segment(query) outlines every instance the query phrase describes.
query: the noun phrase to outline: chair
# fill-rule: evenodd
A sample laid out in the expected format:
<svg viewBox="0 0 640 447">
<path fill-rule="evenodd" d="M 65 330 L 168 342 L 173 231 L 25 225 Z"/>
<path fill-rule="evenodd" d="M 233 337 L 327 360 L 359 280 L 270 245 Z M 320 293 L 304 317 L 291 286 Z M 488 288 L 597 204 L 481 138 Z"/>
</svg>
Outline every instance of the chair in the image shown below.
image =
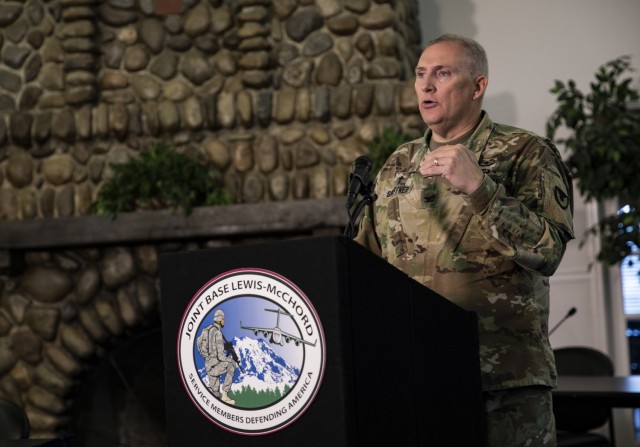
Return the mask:
<svg viewBox="0 0 640 447">
<path fill-rule="evenodd" d="M 30 429 L 30 425 L 28 417 L 25 411 L 16 404 L 10 401 L 0 399 L 0 440 L 11 440 L 26 439 L 29 437 Z"/>
<path fill-rule="evenodd" d="M 554 412 L 556 423 L 558 447 L 599 446 L 605 447 L 614 445 L 611 412 L 610 408 L 593 406 L 554 406 Z M 589 347 L 567 347 L 554 350 L 558 375 L 591 375 L 614 376 L 614 367 L 612 361 L 606 354 Z M 591 431 L 602 427 L 609 422 L 609 437 Z"/>
</svg>

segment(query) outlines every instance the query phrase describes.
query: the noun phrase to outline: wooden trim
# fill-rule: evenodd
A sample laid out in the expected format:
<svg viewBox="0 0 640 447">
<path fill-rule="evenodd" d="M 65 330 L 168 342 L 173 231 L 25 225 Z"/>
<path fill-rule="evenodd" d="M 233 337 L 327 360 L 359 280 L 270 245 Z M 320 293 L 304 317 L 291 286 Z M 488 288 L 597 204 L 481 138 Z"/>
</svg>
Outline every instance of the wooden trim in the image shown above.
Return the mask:
<svg viewBox="0 0 640 447">
<path fill-rule="evenodd" d="M 0 250 L 25 249 L 122 243 L 157 240 L 171 240 L 208 237 L 225 237 L 239 235 L 262 234 L 290 232 L 296 233 L 316 229 L 331 227 L 344 227 L 348 220 L 344 196 L 326 199 L 313 199 L 195 208 L 189 217 L 180 211 L 172 212 L 167 210 L 147 211 L 120 214 L 113 220 L 102 216 L 92 215 L 79 217 L 0 221 Z"/>
</svg>

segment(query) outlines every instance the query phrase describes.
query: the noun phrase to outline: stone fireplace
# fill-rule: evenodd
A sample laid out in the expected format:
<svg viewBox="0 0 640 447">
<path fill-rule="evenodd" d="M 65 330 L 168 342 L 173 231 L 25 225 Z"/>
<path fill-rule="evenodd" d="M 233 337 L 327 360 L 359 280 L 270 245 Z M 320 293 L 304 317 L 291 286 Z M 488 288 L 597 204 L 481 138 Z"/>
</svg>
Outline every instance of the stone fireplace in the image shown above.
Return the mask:
<svg viewBox="0 0 640 447">
<path fill-rule="evenodd" d="M 160 331 L 158 260 L 162 253 L 326 234 L 340 234 L 346 222 L 343 198 L 336 198 L 195 209 L 190 217 L 165 211 L 124 214 L 113 220 L 96 216 L 61 219 L 45 219 L 26 222 L 0 222 L 0 245 L 11 253 L 2 264 L 2 308 L 0 312 L 0 373 L 0 389 L 3 397 L 20 403 L 27 409 L 34 437 L 52 437 L 70 432 L 91 443 L 82 445 L 157 445 L 164 432 L 162 346 Z"/>
<path fill-rule="evenodd" d="M 389 126 L 411 135 L 423 131 L 414 96 L 412 76 L 420 41 L 416 0 L 32 0 L 0 2 L 0 269 L 0 398 L 10 399 L 27 409 L 34 437 L 50 437 L 103 423 L 100 428 L 138 446 L 146 445 L 120 421 L 134 421 L 157 432 L 158 418 L 141 410 L 146 404 L 158 408 L 159 383 L 149 393 L 144 364 L 132 375 L 136 360 L 156 348 L 153 334 L 160 330 L 158 257 L 163 253 L 327 233 L 340 234 L 346 222 L 343 197 L 351 164 Z M 163 211 L 142 211 L 119 216 L 114 220 L 85 214 L 110 172 L 110 165 L 135 158 L 151 141 L 168 140 L 177 151 L 199 153 L 210 168 L 220 174 L 236 205 L 197 209 L 189 216 Z M 95 402 L 108 398 L 110 407 L 94 414 Z M 110 384 L 123 392 L 109 393 L 94 383 Z M 150 396 L 143 406 L 135 405 L 140 396 Z"/>
<path fill-rule="evenodd" d="M 165 398 L 162 392 L 164 385 L 162 343 L 160 326 L 155 326 L 136 333 L 121 342 L 106 354 L 86 375 L 80 384 L 70 396 L 74 403 L 70 418 L 70 423 L 67 429 L 73 436 L 74 445 L 101 447 L 120 445 L 128 445 L 142 447 L 162 446 L 166 444 Z"/>
</svg>

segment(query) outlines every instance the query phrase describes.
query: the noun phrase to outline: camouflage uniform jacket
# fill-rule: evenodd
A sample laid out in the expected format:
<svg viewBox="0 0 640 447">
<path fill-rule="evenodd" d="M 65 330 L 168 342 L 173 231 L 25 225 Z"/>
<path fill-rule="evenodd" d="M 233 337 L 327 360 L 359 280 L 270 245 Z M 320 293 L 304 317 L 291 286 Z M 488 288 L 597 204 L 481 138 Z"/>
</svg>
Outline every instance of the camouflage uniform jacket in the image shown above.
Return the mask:
<svg viewBox="0 0 640 447">
<path fill-rule="evenodd" d="M 549 276 L 554 273 L 564 253 L 567 241 L 573 238 L 572 212 L 573 200 L 571 177 L 557 150 L 551 142 L 524 130 L 493 123 L 484 111 L 482 120 L 466 145 L 474 152 L 485 175 L 480 187 L 470 195 L 455 191 L 443 177 L 422 177 L 418 170 L 419 162 L 429 150 L 430 130 L 421 138 L 402 145 L 391 155 L 377 176 L 375 190 L 378 198 L 363 216 L 356 240 L 416 280 L 465 309 L 473 311 L 478 315 L 482 383 L 485 391 L 532 385 L 554 386 L 556 381 L 555 360 L 548 340 Z"/>
<path fill-rule="evenodd" d="M 212 367 L 222 362 L 233 362 L 233 359 L 227 356 L 224 349 L 224 338 L 222 333 L 220 323 L 214 323 L 212 329 L 209 331 L 210 355 L 204 360 L 208 370 Z"/>
</svg>

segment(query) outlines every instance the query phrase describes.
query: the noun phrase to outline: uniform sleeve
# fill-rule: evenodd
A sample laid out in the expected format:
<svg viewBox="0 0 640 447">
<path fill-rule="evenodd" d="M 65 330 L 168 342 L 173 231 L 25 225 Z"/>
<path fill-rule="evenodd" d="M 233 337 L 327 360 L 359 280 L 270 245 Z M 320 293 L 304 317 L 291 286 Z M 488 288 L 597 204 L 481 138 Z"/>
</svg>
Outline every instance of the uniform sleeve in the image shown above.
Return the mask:
<svg viewBox="0 0 640 447">
<path fill-rule="evenodd" d="M 552 275 L 556 270 L 564 254 L 567 242 L 574 238 L 572 221 L 573 217 L 573 193 L 570 174 L 554 146 L 543 144 L 538 140 L 534 140 L 523 150 L 506 186 L 493 178 L 490 173 L 486 174 L 480 187 L 469 195 L 465 196 L 466 201 L 480 221 L 482 235 L 494 249 L 523 267 L 546 276 Z"/>
<path fill-rule="evenodd" d="M 214 337 L 216 356 L 220 361 L 232 362 L 233 361 L 230 357 L 225 354 L 224 347 L 224 342 L 221 331 L 216 331 Z"/>
</svg>

